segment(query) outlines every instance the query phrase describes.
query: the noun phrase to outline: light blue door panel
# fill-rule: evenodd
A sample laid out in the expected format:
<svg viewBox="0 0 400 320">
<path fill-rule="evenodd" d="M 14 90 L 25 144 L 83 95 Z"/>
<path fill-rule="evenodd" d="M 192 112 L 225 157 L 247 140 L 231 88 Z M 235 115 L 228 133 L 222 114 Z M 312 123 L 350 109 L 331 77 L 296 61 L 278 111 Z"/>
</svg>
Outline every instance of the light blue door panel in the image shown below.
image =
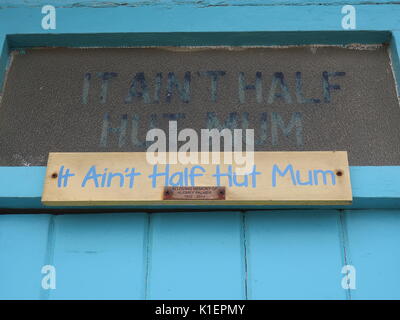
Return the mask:
<svg viewBox="0 0 400 320">
<path fill-rule="evenodd" d="M 356 289 L 351 291 L 352 299 L 400 299 L 400 210 L 364 210 L 358 211 L 354 210 L 345 212 L 348 233 L 349 245 L 349 262 L 355 267 L 356 273 Z"/>
<path fill-rule="evenodd" d="M 54 232 L 54 256 L 50 263 L 55 265 L 57 272 L 57 289 L 49 291 L 50 299 L 144 299 L 145 256 L 146 252 L 147 215 L 142 213 L 119 213 L 117 214 L 91 214 L 61 215 L 56 217 Z"/>
<path fill-rule="evenodd" d="M 238 212 L 201 213 L 195 212 L 188 213 L 162 213 L 152 214 L 149 238 L 150 242 L 148 286 L 148 299 L 245 299 L 244 282 L 244 266 L 242 242 L 242 215 Z"/>
<path fill-rule="evenodd" d="M 246 212 L 133 213 L 45 215 L 38 214 L 22 215 L 0 215 L 0 299 L 7 299 L 103 299 L 274 299 L 370 299 L 400 299 L 400 210 L 353 210 L 344 212 L 335 210 L 273 210 Z M 343 275 L 340 270 L 346 263 L 356 267 L 356 290 L 346 290 L 341 287 Z M 40 269 L 47 264 L 54 265 L 56 269 L 56 290 L 45 290 L 41 288 L 43 276 Z"/>
<path fill-rule="evenodd" d="M 249 299 L 346 299 L 346 292 L 341 286 L 341 275 L 342 259 L 339 216 L 338 211 L 325 211 L 315 210 L 303 211 L 299 210 L 287 211 L 282 210 L 278 211 L 252 212 L 247 213 L 245 222 L 246 226 L 246 235 L 248 270 L 249 277 L 248 282 Z"/>
<path fill-rule="evenodd" d="M 41 294 L 42 268 L 45 264 L 47 252 L 49 220 L 51 216 L 39 214 L 29 215 L 0 215 L 0 299 L 41 299 Z"/>
</svg>

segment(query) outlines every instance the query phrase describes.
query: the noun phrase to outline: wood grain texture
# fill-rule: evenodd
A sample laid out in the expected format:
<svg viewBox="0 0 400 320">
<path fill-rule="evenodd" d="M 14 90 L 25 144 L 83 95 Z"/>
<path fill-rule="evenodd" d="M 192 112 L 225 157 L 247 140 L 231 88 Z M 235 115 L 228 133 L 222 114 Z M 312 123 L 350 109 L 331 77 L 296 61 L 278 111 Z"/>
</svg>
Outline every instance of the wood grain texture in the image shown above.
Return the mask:
<svg viewBox="0 0 400 320">
<path fill-rule="evenodd" d="M 170 165 L 168 183 L 163 176 L 155 179 L 149 177 L 155 172 L 155 168 L 146 161 L 146 153 L 133 152 L 115 153 L 111 152 L 103 153 L 50 153 L 48 163 L 42 201 L 46 205 L 104 205 L 183 204 L 209 205 L 260 204 L 351 204 L 352 198 L 347 152 L 335 151 L 326 151 L 322 152 L 254 152 L 254 158 L 255 170 L 260 174 L 254 175 L 231 177 L 220 177 L 220 186 L 226 186 L 226 200 L 211 201 L 195 200 L 173 200 L 163 201 L 164 186 L 171 185 L 179 180 L 172 178 L 174 173 L 187 171 L 191 172 L 195 165 L 190 166 L 179 164 Z M 194 178 L 181 178 L 190 184 L 194 182 L 196 186 L 218 186 L 218 181 L 215 175 L 218 169 L 216 164 L 201 164 L 204 171 L 198 168 L 192 172 L 201 175 Z M 115 180 L 109 179 L 111 173 L 129 172 L 133 168 L 142 175 L 136 177 L 132 189 L 125 178 L 119 177 Z M 85 181 L 85 177 L 92 176 L 94 165 L 96 174 L 106 172 L 104 183 L 94 179 Z M 224 163 L 222 153 L 218 172 L 226 174 L 229 170 L 229 165 Z M 74 176 L 69 178 L 67 185 L 62 177 L 68 168 Z M 166 165 L 158 165 L 156 173 L 163 173 L 167 170 Z M 330 171 L 330 174 L 321 173 Z M 234 165 L 231 172 L 235 171 Z"/>
</svg>

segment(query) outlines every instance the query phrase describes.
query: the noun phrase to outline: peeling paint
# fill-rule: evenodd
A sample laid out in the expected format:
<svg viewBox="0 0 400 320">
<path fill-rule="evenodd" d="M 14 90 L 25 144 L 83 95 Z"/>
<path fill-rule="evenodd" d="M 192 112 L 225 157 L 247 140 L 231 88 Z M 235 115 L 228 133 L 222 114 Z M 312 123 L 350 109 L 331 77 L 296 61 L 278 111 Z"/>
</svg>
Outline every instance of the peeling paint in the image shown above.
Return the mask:
<svg viewBox="0 0 400 320">
<path fill-rule="evenodd" d="M 393 57 L 393 53 L 392 50 L 388 50 L 389 60 L 390 67 L 395 84 L 395 88 L 398 101 L 400 107 L 400 86 L 398 76 L 398 74 L 396 74 L 395 65 L 394 67 L 393 59 L 398 59 L 398 57 Z M 391 44 L 394 45 L 396 44 Z"/>
<path fill-rule="evenodd" d="M 75 2 L 75 0 L 48 1 L 44 0 L 29 1 L 21 0 L 10 0 L 0 5 L 0 9 L 24 7 L 40 7 L 48 4 L 53 5 L 57 8 L 102 8 L 125 7 L 134 7 L 157 6 L 168 8 L 179 6 L 194 6 L 199 8 L 220 7 L 246 7 L 255 6 L 260 7 L 271 6 L 332 6 L 355 5 L 387 5 L 400 4 L 400 1 L 384 1 L 365 1 L 361 0 L 355 1 L 336 1 L 332 0 L 322 1 L 318 0 L 314 1 L 310 0 L 308 1 L 296 0 L 292 1 L 284 0 L 275 0 L 253 1 L 249 0 L 229 1 L 223 1 L 211 0 L 207 1 L 199 0 L 162 0 L 128 1 L 87 1 Z"/>
</svg>

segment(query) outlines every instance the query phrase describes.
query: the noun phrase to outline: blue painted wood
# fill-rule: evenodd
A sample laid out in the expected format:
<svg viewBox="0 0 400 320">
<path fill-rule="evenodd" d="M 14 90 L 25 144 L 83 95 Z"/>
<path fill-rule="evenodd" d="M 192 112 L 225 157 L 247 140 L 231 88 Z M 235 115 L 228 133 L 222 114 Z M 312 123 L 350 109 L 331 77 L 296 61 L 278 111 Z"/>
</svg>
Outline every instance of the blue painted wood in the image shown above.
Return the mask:
<svg viewBox="0 0 400 320">
<path fill-rule="evenodd" d="M 18 167 L 0 167 L 0 193 L 2 197 L 18 197 L 23 199 L 28 198 L 36 198 L 41 197 L 43 189 L 45 175 L 46 171 L 46 167 L 39 167 L 22 166 Z"/>
<path fill-rule="evenodd" d="M 57 30 L 42 30 L 41 25 L 41 20 L 43 16 L 39 8 L 18 8 L 0 9 L 0 29 L 2 34 L 59 34 L 102 33 L 153 32 L 239 32 L 270 31 L 343 31 L 341 23 L 342 17 L 341 11 L 342 5 L 328 6 L 319 5 L 293 6 L 213 6 L 199 9 L 194 6 L 176 6 L 160 8 L 156 6 L 129 7 L 125 6 L 93 9 L 89 7 L 61 8 L 57 9 Z M 400 6 L 395 4 L 385 5 L 366 5 L 357 7 L 357 31 L 399 30 L 398 14 L 400 10 Z"/>
<path fill-rule="evenodd" d="M 248 292 L 249 299 L 346 299 L 346 292 L 341 286 L 341 270 L 343 263 L 341 247 L 339 223 L 339 213 L 335 211 L 326 211 L 314 210 L 300 211 L 282 211 L 250 212 L 246 213 L 245 227 L 245 235 L 247 246 Z"/>
<path fill-rule="evenodd" d="M 3 89 L 4 82 L 4 78 L 7 71 L 7 66 L 9 58 L 9 52 L 8 43 L 6 40 L 6 36 L 0 32 L 0 96 Z"/>
<path fill-rule="evenodd" d="M 41 214 L 29 215 L 0 215 L 0 299 L 41 299 L 41 282 L 43 276 L 41 272 L 42 267 L 46 264 L 46 259 L 50 216 Z"/>
<path fill-rule="evenodd" d="M 151 214 L 150 232 L 148 288 L 147 298 L 153 299 L 245 299 L 244 280 L 244 268 L 241 214 L 237 212 L 221 212 L 217 213 L 197 212 L 190 212 L 186 213 L 163 213 Z"/>
<path fill-rule="evenodd" d="M 93 8 L 106 7 L 129 6 L 135 7 L 146 6 L 164 6 L 169 7 L 174 6 L 193 5 L 197 7 L 222 6 L 266 6 L 289 5 L 304 5 L 321 4 L 325 5 L 352 4 L 372 4 L 370 3 L 380 4 L 391 3 L 395 1 L 391 0 L 381 0 L 377 1 L 365 0 L 351 0 L 347 1 L 333 0 L 231 0 L 227 1 L 217 0 L 205 0 L 201 1 L 195 0 L 178 1 L 172 0 L 128 0 L 121 3 L 121 1 L 115 1 L 93 0 L 89 1 L 81 0 L 3 0 L 0 7 L 39 6 L 49 4 L 55 5 L 57 7 L 89 7 Z"/>
<path fill-rule="evenodd" d="M 399 248 L 400 238 L 400 210 L 367 210 L 357 211 L 345 211 L 345 217 L 348 230 L 350 263 L 356 268 L 356 289 L 351 291 L 352 299 L 400 299 L 400 252 Z"/>
<path fill-rule="evenodd" d="M 384 166 L 378 167 L 368 166 L 350 167 L 351 173 L 351 180 L 353 192 L 353 205 L 349 206 L 332 206 L 332 208 L 400 208 L 400 166 Z M 46 167 L 0 167 L 0 204 L 0 208 L 14 208 L 24 209 L 28 208 L 55 209 L 64 207 L 46 207 L 41 204 L 41 198 Z M 224 206 L 223 208 L 252 210 L 250 209 L 296 208 L 296 206 Z M 165 210 L 167 204 L 156 206 L 149 205 L 145 206 L 103 207 L 101 209 L 114 208 L 134 208 L 143 210 L 150 209 L 156 209 Z M 183 208 L 189 210 L 198 208 L 198 206 L 188 205 L 180 205 L 179 208 Z M 322 206 L 301 206 L 301 208 L 325 208 Z M 221 208 L 221 206 L 209 205 L 206 209 L 212 209 Z M 170 205 L 170 209 L 177 206 Z"/>
<path fill-rule="evenodd" d="M 392 39 L 389 52 L 390 54 L 392 65 L 392 70 L 393 70 L 396 81 L 397 87 L 397 95 L 399 98 L 399 102 L 400 100 L 400 55 L 399 57 L 400 51 L 400 32 L 395 30 L 392 34 Z"/>
<path fill-rule="evenodd" d="M 101 214 L 67 215 L 56 216 L 54 232 L 54 248 L 50 262 L 56 267 L 57 275 L 57 288 L 49 292 L 49 299 L 143 299 L 145 291 L 145 280 L 147 257 L 147 215 L 142 213 L 123 213 L 119 214 Z"/>
<path fill-rule="evenodd" d="M 400 253 L 397 246 L 400 241 L 400 210 L 348 210 L 343 213 L 344 221 L 340 221 L 338 210 L 277 210 L 246 212 L 244 217 L 240 212 L 163 213 L 151 214 L 151 219 L 144 213 L 66 215 L 0 215 L 0 299 L 144 299 L 270 299 L 345 299 L 348 291 L 341 288 L 341 268 L 345 263 L 356 266 L 356 290 L 349 290 L 351 299 L 400 299 Z M 56 290 L 41 290 L 41 267 L 49 263 L 56 267 Z"/>
<path fill-rule="evenodd" d="M 374 199 L 380 198 L 395 199 L 400 197 L 400 166 L 382 166 L 378 167 L 374 166 L 352 166 L 350 171 L 353 196 L 357 198 L 365 198 Z"/>
</svg>

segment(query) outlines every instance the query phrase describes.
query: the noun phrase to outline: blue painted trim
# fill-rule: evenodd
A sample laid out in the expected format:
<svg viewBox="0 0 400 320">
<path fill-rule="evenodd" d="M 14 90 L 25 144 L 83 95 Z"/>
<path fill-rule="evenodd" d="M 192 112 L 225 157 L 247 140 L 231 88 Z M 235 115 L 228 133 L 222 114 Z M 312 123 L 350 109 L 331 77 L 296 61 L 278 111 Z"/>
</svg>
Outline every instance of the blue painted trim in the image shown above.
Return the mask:
<svg viewBox="0 0 400 320">
<path fill-rule="evenodd" d="M 200 8 L 189 5 L 176 5 L 171 7 L 139 6 L 131 7 L 124 6 L 94 9 L 89 7 L 63 8 L 57 8 L 57 30 L 42 30 L 41 25 L 41 20 L 43 16 L 39 7 L 31 8 L 24 7 L 20 8 L 0 9 L 0 33 L 5 34 L 37 34 L 124 33 L 159 32 L 242 32 L 265 31 L 336 31 L 349 32 L 343 30 L 341 24 L 342 15 L 341 13 L 342 5 L 329 6 L 319 5 L 258 7 L 254 6 L 223 6 Z M 399 21 L 400 5 L 392 4 L 382 5 L 371 5 L 355 6 L 357 13 L 357 31 L 388 31 L 400 29 Z"/>
<path fill-rule="evenodd" d="M 1 4 L 0 8 L 32 7 L 41 6 L 49 4 L 59 7 L 80 7 L 99 8 L 125 6 L 126 7 L 151 6 L 167 7 L 183 5 L 192 5 L 200 8 L 212 6 L 266 6 L 289 5 L 313 5 L 317 4 L 330 5 L 347 4 L 358 5 L 362 5 L 395 3 L 397 1 L 389 0 L 379 0 L 379 2 L 368 0 L 351 0 L 347 1 L 333 0 L 252 0 L 228 0 L 224 1 L 220 0 L 205 0 L 201 1 L 195 0 L 178 1 L 172 0 L 145 0 L 139 1 L 131 0 L 120 2 L 122 1 L 115 1 L 93 0 L 89 1 L 81 0 L 28 0 L 3 0 Z"/>
<path fill-rule="evenodd" d="M 1 95 L 4 83 L 4 80 L 7 68 L 9 57 L 9 50 L 8 43 L 5 36 L 4 35 L 0 35 L 0 97 L 2 96 Z"/>
<path fill-rule="evenodd" d="M 399 102 L 400 100 L 400 59 L 399 55 L 400 51 L 400 31 L 394 31 L 392 35 L 392 39 L 390 45 L 390 54 L 392 66 L 393 71 L 395 76 L 397 88 L 397 94 L 399 98 Z"/>
<path fill-rule="evenodd" d="M 400 166 L 355 166 L 351 168 L 351 179 L 353 194 L 353 204 L 350 206 L 333 206 L 329 208 L 359 209 L 368 208 L 400 208 Z M 68 209 L 80 209 L 89 207 L 46 207 L 41 204 L 41 198 L 45 176 L 46 167 L 0 167 L 0 203 L 0 208 L 13 209 L 47 209 L 51 210 Z M 166 205 L 142 206 L 119 206 L 121 207 L 105 206 L 100 209 L 127 209 L 134 208 L 139 210 L 158 209 L 166 210 L 175 208 L 186 209 L 198 209 L 200 206 L 186 205 Z M 245 210 L 285 208 L 292 209 L 297 206 L 215 206 L 207 206 L 208 209 L 241 209 Z M 300 206 L 303 208 L 326 208 L 326 206 Z"/>
</svg>

